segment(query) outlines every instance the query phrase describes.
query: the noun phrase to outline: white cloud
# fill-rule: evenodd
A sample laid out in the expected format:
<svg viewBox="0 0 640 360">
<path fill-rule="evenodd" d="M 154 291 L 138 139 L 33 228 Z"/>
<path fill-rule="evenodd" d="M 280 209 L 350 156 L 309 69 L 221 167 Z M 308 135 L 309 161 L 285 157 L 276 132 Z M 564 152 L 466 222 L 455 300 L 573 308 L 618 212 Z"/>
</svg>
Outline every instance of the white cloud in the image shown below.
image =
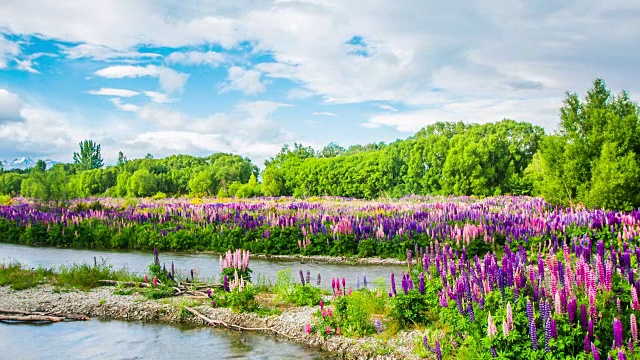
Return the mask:
<svg viewBox="0 0 640 360">
<path fill-rule="evenodd" d="M 113 98 L 109 100 L 119 109 L 126 112 L 136 112 L 139 110 L 139 106 L 132 104 L 123 103 L 121 99 L 119 98 Z"/>
<path fill-rule="evenodd" d="M 379 105 L 379 108 L 383 110 L 392 111 L 396 112 L 398 109 L 390 105 L 386 104 L 381 104 L 383 105 Z"/>
<path fill-rule="evenodd" d="M 17 95 L 5 89 L 0 88 L 0 125 L 4 122 L 12 120 L 16 120 L 20 118 L 20 112 L 23 106 L 23 102 L 21 98 Z"/>
<path fill-rule="evenodd" d="M 321 116 L 326 116 L 335 117 L 336 115 L 336 114 L 329 112 L 313 112 L 312 115 Z"/>
<path fill-rule="evenodd" d="M 169 93 L 177 92 L 181 91 L 189 77 L 188 74 L 181 73 L 166 67 L 151 65 L 144 66 L 122 65 L 118 65 L 114 66 L 110 66 L 99 70 L 94 73 L 97 76 L 107 78 L 120 78 L 151 77 L 158 77 L 162 89 Z"/>
<path fill-rule="evenodd" d="M 548 130 L 553 129 L 557 120 L 558 103 L 556 98 L 544 98 L 540 99 L 518 100 L 505 100 L 501 99 L 481 100 L 444 104 L 434 108 L 388 114 L 388 113 L 374 116 L 366 122 L 360 125 L 369 128 L 376 128 L 382 125 L 394 127 L 399 131 L 414 132 L 427 125 L 445 121 L 456 122 L 460 121 L 478 123 L 496 122 L 506 118 L 530 122 L 544 127 Z"/>
<path fill-rule="evenodd" d="M 8 62 L 20 54 L 20 49 L 18 45 L 14 42 L 7 39 L 0 33 L 0 69 L 4 69 L 8 66 Z"/>
<path fill-rule="evenodd" d="M 94 95 L 112 96 L 125 97 L 131 97 L 139 95 L 140 93 L 136 91 L 126 89 L 110 88 L 101 88 L 98 90 L 91 90 L 87 93 Z"/>
<path fill-rule="evenodd" d="M 122 61 L 128 59 L 153 59 L 161 56 L 160 54 L 127 50 L 117 50 L 103 45 L 91 44 L 86 43 L 70 47 L 62 47 L 64 53 L 68 58 L 73 60 L 86 58 L 90 58 L 97 61 L 117 60 Z"/>
<path fill-rule="evenodd" d="M 266 91 L 266 86 L 261 80 L 261 72 L 256 70 L 247 70 L 238 66 L 229 67 L 227 81 L 220 86 L 220 92 L 226 92 L 236 90 L 248 95 L 252 95 Z"/>
<path fill-rule="evenodd" d="M 169 64 L 198 65 L 202 65 L 217 66 L 223 63 L 226 59 L 226 55 L 219 52 L 211 51 L 204 52 L 198 51 L 191 51 L 187 52 L 174 52 L 170 54 L 165 58 L 165 62 Z"/>
<path fill-rule="evenodd" d="M 153 102 L 158 103 L 168 103 L 173 101 L 167 96 L 168 95 L 163 93 L 152 91 L 144 91 L 144 94 L 152 100 Z"/>
</svg>

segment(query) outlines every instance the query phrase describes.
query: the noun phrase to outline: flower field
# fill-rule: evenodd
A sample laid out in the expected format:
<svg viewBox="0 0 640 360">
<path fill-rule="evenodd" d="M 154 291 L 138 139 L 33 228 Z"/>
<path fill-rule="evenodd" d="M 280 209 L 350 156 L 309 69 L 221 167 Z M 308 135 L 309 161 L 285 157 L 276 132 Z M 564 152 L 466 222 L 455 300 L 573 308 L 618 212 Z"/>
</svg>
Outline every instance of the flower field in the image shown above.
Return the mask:
<svg viewBox="0 0 640 360">
<path fill-rule="evenodd" d="M 323 336 L 346 334 L 360 336 L 408 328 L 419 329 L 424 334 L 415 350 L 422 356 L 440 358 L 571 358 L 575 359 L 638 358 L 634 349 L 638 340 L 637 318 L 640 314 L 638 267 L 640 252 L 635 240 L 639 234 L 640 212 L 629 213 L 582 209 L 564 209 L 550 206 L 542 199 L 525 197 L 465 198 L 413 198 L 392 202 L 368 202 L 335 198 L 318 201 L 299 201 L 291 199 L 265 199 L 243 202 L 211 202 L 181 199 L 141 202 L 133 204 L 111 199 L 77 201 L 68 208 L 39 209 L 24 201 L 0 208 L 0 236 L 2 241 L 40 245 L 173 250 L 211 250 L 223 252 L 233 249 L 245 249 L 254 253 L 394 257 L 409 260 L 407 273 L 390 275 L 390 287 L 386 294 L 373 296 L 375 305 L 361 311 L 370 291 L 336 280 L 331 303 L 323 306 L 317 317 L 318 323 L 304 327 L 308 333 L 317 332 Z M 220 266 L 224 270 L 229 257 L 229 253 Z"/>
</svg>

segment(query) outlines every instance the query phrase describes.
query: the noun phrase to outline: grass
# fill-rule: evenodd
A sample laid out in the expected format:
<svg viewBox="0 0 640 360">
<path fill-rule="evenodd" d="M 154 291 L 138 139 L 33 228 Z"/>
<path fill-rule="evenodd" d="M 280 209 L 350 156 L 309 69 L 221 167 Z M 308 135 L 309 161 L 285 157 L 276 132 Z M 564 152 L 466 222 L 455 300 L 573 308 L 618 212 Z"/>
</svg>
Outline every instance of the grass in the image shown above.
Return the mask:
<svg viewBox="0 0 640 360">
<path fill-rule="evenodd" d="M 137 280 L 134 275 L 130 274 L 124 269 L 118 270 L 114 270 L 112 266 L 104 263 L 93 266 L 86 264 L 74 264 L 65 266 L 61 266 L 56 269 L 48 269 L 40 267 L 36 269 L 27 269 L 18 263 L 12 263 L 8 264 L 2 264 L 0 271 L 0 286 L 9 286 L 15 290 L 19 290 L 31 288 L 43 284 L 51 284 L 61 288 L 57 290 L 72 289 L 89 290 L 93 288 L 101 286 L 100 280 L 107 280 L 128 281 Z"/>
<path fill-rule="evenodd" d="M 19 263 L 12 263 L 8 265 L 2 264 L 2 267 L 0 271 L 0 286 L 9 286 L 14 290 L 21 290 L 31 288 L 43 283 L 47 277 L 51 277 L 53 273 L 51 270 L 40 268 L 34 270 L 30 269 L 24 269 Z"/>
<path fill-rule="evenodd" d="M 135 277 L 124 269 L 114 270 L 112 266 L 103 262 L 94 266 L 85 263 L 81 264 L 63 265 L 58 268 L 54 285 L 69 288 L 75 288 L 83 290 L 89 290 L 93 288 L 101 286 L 100 280 L 135 281 Z"/>
</svg>

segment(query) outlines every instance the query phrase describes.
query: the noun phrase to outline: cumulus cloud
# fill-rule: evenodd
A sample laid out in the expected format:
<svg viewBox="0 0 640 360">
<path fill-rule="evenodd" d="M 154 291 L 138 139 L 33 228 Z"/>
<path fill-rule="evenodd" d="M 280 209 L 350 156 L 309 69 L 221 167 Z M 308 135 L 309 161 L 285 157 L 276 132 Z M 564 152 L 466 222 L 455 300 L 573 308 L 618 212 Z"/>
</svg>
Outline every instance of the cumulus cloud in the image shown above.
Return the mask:
<svg viewBox="0 0 640 360">
<path fill-rule="evenodd" d="M 97 90 L 91 90 L 87 93 L 94 95 L 112 96 L 123 97 L 131 97 L 139 95 L 140 93 L 136 91 L 126 89 L 110 88 L 101 88 Z"/>
<path fill-rule="evenodd" d="M 144 77 L 155 77 L 159 78 L 160 85 L 163 90 L 170 93 L 181 91 L 189 78 L 188 74 L 178 72 L 172 69 L 166 67 L 153 65 L 142 66 L 126 65 L 117 65 L 115 66 L 111 66 L 98 70 L 94 73 L 96 76 L 114 79 Z"/>
<path fill-rule="evenodd" d="M 23 106 L 23 101 L 18 95 L 8 91 L 8 90 L 0 88 L 0 124 L 13 120 L 21 119 L 20 112 Z"/>
<path fill-rule="evenodd" d="M 226 92 L 235 90 L 243 93 L 249 95 L 265 92 L 266 88 L 265 84 L 261 81 L 261 72 L 256 70 L 248 70 L 238 66 L 229 67 L 227 81 L 220 86 L 220 92 Z"/>
</svg>

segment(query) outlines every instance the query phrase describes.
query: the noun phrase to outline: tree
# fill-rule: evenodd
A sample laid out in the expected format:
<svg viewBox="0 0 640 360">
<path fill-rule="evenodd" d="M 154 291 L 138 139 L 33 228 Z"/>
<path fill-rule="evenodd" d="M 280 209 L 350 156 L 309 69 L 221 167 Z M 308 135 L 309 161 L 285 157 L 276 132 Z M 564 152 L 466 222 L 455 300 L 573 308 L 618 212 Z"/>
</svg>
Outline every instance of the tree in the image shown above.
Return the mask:
<svg viewBox="0 0 640 360">
<path fill-rule="evenodd" d="M 327 158 L 338 156 L 344 154 L 347 150 L 343 147 L 334 142 L 330 142 L 329 144 L 322 149 L 321 154 L 322 157 Z"/>
<path fill-rule="evenodd" d="M 122 151 L 119 151 L 117 161 L 116 166 L 120 167 L 124 165 L 127 161 L 127 159 L 124 155 Z"/>
<path fill-rule="evenodd" d="M 103 162 L 100 151 L 100 145 L 92 141 L 94 140 L 85 140 L 79 143 L 80 153 L 74 152 L 73 158 L 76 165 L 82 170 L 87 170 L 99 168 L 103 166 Z"/>
<path fill-rule="evenodd" d="M 42 172 L 46 171 L 47 165 L 45 161 L 41 159 L 39 159 L 36 163 L 33 170 L 35 171 Z"/>
<path fill-rule="evenodd" d="M 560 112 L 560 126 L 557 134 L 544 140 L 540 150 L 540 157 L 535 169 L 529 170 L 529 177 L 536 180 L 533 187 L 551 203 L 564 204 L 582 203 L 592 207 L 601 207 L 613 210 L 626 210 L 640 206 L 640 185 L 637 180 L 639 164 L 636 154 L 640 151 L 640 111 L 637 104 L 631 102 L 627 93 L 623 91 L 617 96 L 612 96 L 602 79 L 596 79 L 582 102 L 576 93 L 568 93 Z"/>
<path fill-rule="evenodd" d="M 135 197 L 142 197 L 149 196 L 153 195 L 156 191 L 156 178 L 146 169 L 140 169 L 133 173 L 133 174 L 128 181 L 127 190 L 128 196 Z"/>
</svg>

